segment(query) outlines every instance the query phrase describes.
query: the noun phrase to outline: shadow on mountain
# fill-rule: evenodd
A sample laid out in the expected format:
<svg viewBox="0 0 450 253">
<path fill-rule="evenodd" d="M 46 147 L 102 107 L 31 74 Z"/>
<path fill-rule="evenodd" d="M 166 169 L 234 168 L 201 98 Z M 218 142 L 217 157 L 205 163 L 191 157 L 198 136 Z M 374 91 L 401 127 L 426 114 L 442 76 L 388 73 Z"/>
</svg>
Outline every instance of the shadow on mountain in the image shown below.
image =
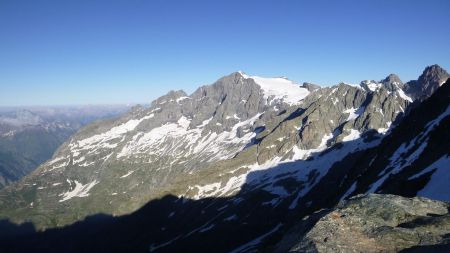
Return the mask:
<svg viewBox="0 0 450 253">
<path fill-rule="evenodd" d="M 228 197 L 215 197 L 196 200 L 170 195 L 151 201 L 134 213 L 118 217 L 102 214 L 93 215 L 66 227 L 50 229 L 40 232 L 36 232 L 32 223 L 17 225 L 7 221 L 0 221 L 0 252 L 27 252 L 31 251 L 46 252 L 217 252 L 225 252 L 246 250 L 256 252 L 271 252 L 273 247 L 291 227 L 310 214 L 316 221 L 329 212 L 325 211 L 311 215 L 321 209 L 334 207 L 364 169 L 362 161 L 367 161 L 367 150 L 354 152 L 339 159 L 322 176 L 320 167 L 314 168 L 315 162 L 331 156 L 345 148 L 362 142 L 355 140 L 342 145 L 336 145 L 325 152 L 314 154 L 311 159 L 285 163 L 269 169 L 249 173 L 244 184 L 236 195 Z M 310 223 L 304 230 L 309 230 L 315 223 Z M 297 198 L 301 192 L 305 193 L 301 198 Z"/>
<path fill-rule="evenodd" d="M 400 143 L 404 143 L 420 134 L 428 123 L 442 113 L 449 105 L 450 84 L 448 81 L 434 96 L 433 100 L 425 101 L 418 107 L 413 109 L 393 132 L 381 140 L 374 132 L 369 132 L 360 139 L 338 144 L 321 153 L 313 154 L 310 159 L 284 163 L 269 169 L 253 171 L 247 175 L 246 180 L 240 191 L 233 196 L 225 197 L 207 197 L 197 200 L 169 195 L 151 201 L 138 210 L 128 215 L 118 217 L 102 214 L 94 215 L 66 227 L 49 229 L 41 232 L 36 232 L 32 223 L 17 225 L 7 221 L 0 221 L 0 252 L 143 252 L 271 252 L 273 247 L 290 228 L 308 215 L 312 215 L 317 220 L 328 212 L 318 210 L 335 206 L 341 198 L 365 192 L 378 181 L 382 172 Z M 448 153 L 448 147 L 450 120 L 448 116 L 430 135 L 428 142 L 429 152 L 426 148 L 417 160 L 421 164 L 412 163 L 405 171 L 388 178 L 386 182 L 399 181 L 401 185 L 393 183 L 381 185 L 377 192 L 390 193 L 406 196 L 416 194 L 430 179 L 430 175 L 421 177 L 417 181 L 407 179 L 427 166 L 440 155 Z M 306 231 L 315 224 L 310 223 L 303 229 Z"/>
<path fill-rule="evenodd" d="M 339 200 L 344 190 L 339 191 L 337 185 L 341 185 L 347 171 L 363 151 L 350 154 L 336 162 L 324 176 L 320 177 L 320 168 L 308 168 L 315 165 L 314 160 L 323 159 L 319 153 L 313 155 L 311 159 L 284 163 L 270 169 L 252 172 L 247 175 L 246 182 L 238 193 L 230 197 L 205 198 L 197 200 L 168 195 L 160 199 L 152 200 L 134 213 L 118 217 L 102 214 L 93 215 L 66 227 L 49 229 L 41 232 L 36 232 L 32 223 L 17 225 L 5 220 L 0 222 L 0 252 L 26 252 L 30 251 L 47 252 L 161 252 L 229 252 L 235 249 L 239 251 L 244 249 L 267 250 L 278 241 L 290 225 L 321 208 L 334 206 Z M 297 197 L 306 188 L 311 189 L 301 198 Z M 343 146 L 351 146 L 361 140 L 348 142 Z M 335 145 L 334 149 L 346 148 L 341 145 Z M 333 155 L 333 151 L 328 151 L 323 156 Z"/>
</svg>

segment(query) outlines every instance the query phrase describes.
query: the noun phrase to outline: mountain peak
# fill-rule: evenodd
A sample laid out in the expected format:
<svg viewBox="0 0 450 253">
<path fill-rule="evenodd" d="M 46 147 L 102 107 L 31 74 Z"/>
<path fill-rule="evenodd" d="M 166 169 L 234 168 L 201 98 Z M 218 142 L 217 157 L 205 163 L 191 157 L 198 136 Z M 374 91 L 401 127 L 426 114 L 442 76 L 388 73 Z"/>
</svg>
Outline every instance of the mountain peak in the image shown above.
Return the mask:
<svg viewBox="0 0 450 253">
<path fill-rule="evenodd" d="M 393 91 L 399 88 L 403 88 L 404 85 L 400 78 L 395 74 L 390 73 L 385 79 L 384 79 L 380 81 L 384 86 L 384 87 L 390 91 Z"/>
<path fill-rule="evenodd" d="M 408 82 L 405 86 L 405 91 L 407 94 L 415 99 L 423 100 L 427 98 L 433 94 L 450 76 L 445 69 L 436 64 L 425 67 L 423 72 L 418 79 L 419 80 L 415 80 Z"/>
<path fill-rule="evenodd" d="M 424 83 L 431 81 L 438 81 L 440 86 L 441 85 L 450 77 L 446 70 L 436 64 L 429 66 L 425 68 L 422 74 L 419 78 L 419 82 Z"/>
<path fill-rule="evenodd" d="M 390 83 L 388 84 L 399 83 L 403 84 L 403 83 L 399 77 L 395 74 L 392 73 L 390 74 L 384 79 L 380 81 L 381 83 L 385 84 Z"/>
<path fill-rule="evenodd" d="M 167 102 L 172 102 L 179 101 L 180 98 L 184 98 L 188 96 L 185 91 L 181 90 L 172 90 L 167 93 L 167 94 L 160 97 L 153 101 L 151 104 L 154 106 L 158 104 L 163 104 Z"/>
</svg>

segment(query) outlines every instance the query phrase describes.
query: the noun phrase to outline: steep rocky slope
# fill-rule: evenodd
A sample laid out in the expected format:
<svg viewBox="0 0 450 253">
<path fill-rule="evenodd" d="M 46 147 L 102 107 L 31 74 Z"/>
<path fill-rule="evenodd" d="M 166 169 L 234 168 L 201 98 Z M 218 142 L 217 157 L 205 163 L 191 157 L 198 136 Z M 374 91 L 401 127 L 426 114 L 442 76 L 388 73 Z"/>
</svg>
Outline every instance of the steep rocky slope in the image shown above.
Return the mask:
<svg viewBox="0 0 450 253">
<path fill-rule="evenodd" d="M 214 85 L 201 87 L 190 96 L 181 91 L 169 93 L 153 102 L 150 108 L 138 108 L 116 121 L 99 122 L 82 129 L 62 146 L 51 160 L 20 182 L 0 192 L 0 215 L 14 222 L 31 221 L 39 229 L 48 231 L 31 236 L 44 239 L 35 241 L 38 247 L 68 250 L 67 245 L 73 245 L 72 250 L 101 249 L 114 237 L 112 248 L 119 251 L 174 252 L 187 249 L 198 252 L 210 252 L 212 246 L 216 252 L 249 252 L 270 248 L 296 221 L 322 208 L 334 206 L 339 200 L 358 193 L 383 190 L 386 173 L 393 174 L 406 171 L 407 163 L 417 161 L 412 158 L 405 162 L 394 160 L 395 170 L 374 160 L 378 147 L 386 149 L 385 162 L 390 159 L 398 148 L 421 129 L 427 129 L 418 140 L 430 139 L 441 128 L 446 129 L 449 84 L 442 85 L 434 95 L 414 109 L 409 109 L 412 100 L 405 92 L 395 76 L 391 75 L 381 82 L 364 81 L 358 86 L 344 84 L 317 89 L 300 86 L 284 78 L 268 78 L 252 77 L 238 71 L 219 80 Z M 95 216 L 62 229 L 49 229 L 82 220 L 86 216 L 103 212 L 112 216 Z M 421 157 L 425 148 L 419 149 L 420 144 L 404 149 Z M 410 135 L 399 129 L 407 129 L 417 118 L 421 118 Z M 414 176 L 428 169 L 428 165 L 424 164 L 414 170 Z M 426 180 L 422 180 L 418 190 L 434 185 Z M 62 239 L 62 244 L 50 245 L 45 243 Z M 131 212 L 139 208 L 134 214 L 113 218 Z M 441 150 L 448 152 L 448 146 L 442 145 Z M 119 231 L 131 231 L 126 236 Z M 11 240 L 12 248 L 18 246 Z"/>
<path fill-rule="evenodd" d="M 448 184 L 450 163 L 449 157 L 450 153 L 449 145 L 450 137 L 449 129 L 450 125 L 450 82 L 449 80 L 441 87 L 427 100 L 423 102 L 416 108 L 412 109 L 408 117 L 403 120 L 401 124 L 375 148 L 368 150 L 358 158 L 357 162 L 349 167 L 344 179 L 341 183 L 344 187 L 350 186 L 347 191 L 346 196 L 367 192 L 388 193 L 406 196 L 422 196 L 445 201 L 450 201 L 449 188 Z"/>
</svg>

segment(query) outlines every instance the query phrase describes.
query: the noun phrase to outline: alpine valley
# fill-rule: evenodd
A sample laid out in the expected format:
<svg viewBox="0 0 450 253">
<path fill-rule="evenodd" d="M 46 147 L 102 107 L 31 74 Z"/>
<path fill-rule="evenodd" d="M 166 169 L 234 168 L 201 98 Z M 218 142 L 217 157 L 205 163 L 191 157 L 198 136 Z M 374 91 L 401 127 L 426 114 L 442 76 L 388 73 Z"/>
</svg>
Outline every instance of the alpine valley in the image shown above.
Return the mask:
<svg viewBox="0 0 450 253">
<path fill-rule="evenodd" d="M 58 147 L 80 128 L 95 120 L 112 118 L 124 113 L 129 109 L 129 106 L 115 105 L 103 105 L 89 106 L 53 106 L 45 107 L 41 106 L 27 107 L 0 107 L 0 189 L 12 182 L 16 181 L 38 167 L 42 163 L 51 158 Z"/>
<path fill-rule="evenodd" d="M 149 107 L 137 106 L 119 118 L 94 122 L 80 129 L 60 146 L 51 158 L 17 182 L 3 188 L 0 192 L 0 252 L 328 252 L 448 252 L 450 248 L 450 188 L 450 75 L 438 65 L 427 66 L 418 79 L 404 83 L 394 73 L 379 81 L 366 80 L 357 85 L 342 83 L 328 88 L 309 83 L 298 84 L 286 78 L 265 78 L 237 72 L 221 78 L 213 84 L 201 87 L 189 95 L 182 91 L 172 91 L 152 102 Z"/>
</svg>

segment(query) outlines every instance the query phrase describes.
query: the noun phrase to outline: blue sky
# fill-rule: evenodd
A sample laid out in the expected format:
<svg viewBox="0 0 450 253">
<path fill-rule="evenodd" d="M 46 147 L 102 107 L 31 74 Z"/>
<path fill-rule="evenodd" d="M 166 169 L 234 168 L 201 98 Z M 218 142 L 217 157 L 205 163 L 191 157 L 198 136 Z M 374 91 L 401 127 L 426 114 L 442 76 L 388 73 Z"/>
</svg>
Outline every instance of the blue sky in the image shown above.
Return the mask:
<svg viewBox="0 0 450 253">
<path fill-rule="evenodd" d="M 450 1 L 440 0 L 415 1 L 411 0 L 275 1 L 248 1 L 244 0 L 208 1 L 140 0 L 106 1 L 84 0 L 70 1 L 0 0 L 0 105 L 48 105 L 83 104 L 146 103 L 172 89 L 183 89 L 189 93 L 201 85 L 210 84 L 222 76 L 240 70 L 252 75 L 269 76 L 286 76 L 300 83 L 306 81 L 329 85 L 343 81 L 355 83 L 365 79 L 381 79 L 394 71 L 405 81 L 417 78 L 425 66 L 437 63 L 446 69 L 450 69 L 450 14 Z"/>
</svg>

